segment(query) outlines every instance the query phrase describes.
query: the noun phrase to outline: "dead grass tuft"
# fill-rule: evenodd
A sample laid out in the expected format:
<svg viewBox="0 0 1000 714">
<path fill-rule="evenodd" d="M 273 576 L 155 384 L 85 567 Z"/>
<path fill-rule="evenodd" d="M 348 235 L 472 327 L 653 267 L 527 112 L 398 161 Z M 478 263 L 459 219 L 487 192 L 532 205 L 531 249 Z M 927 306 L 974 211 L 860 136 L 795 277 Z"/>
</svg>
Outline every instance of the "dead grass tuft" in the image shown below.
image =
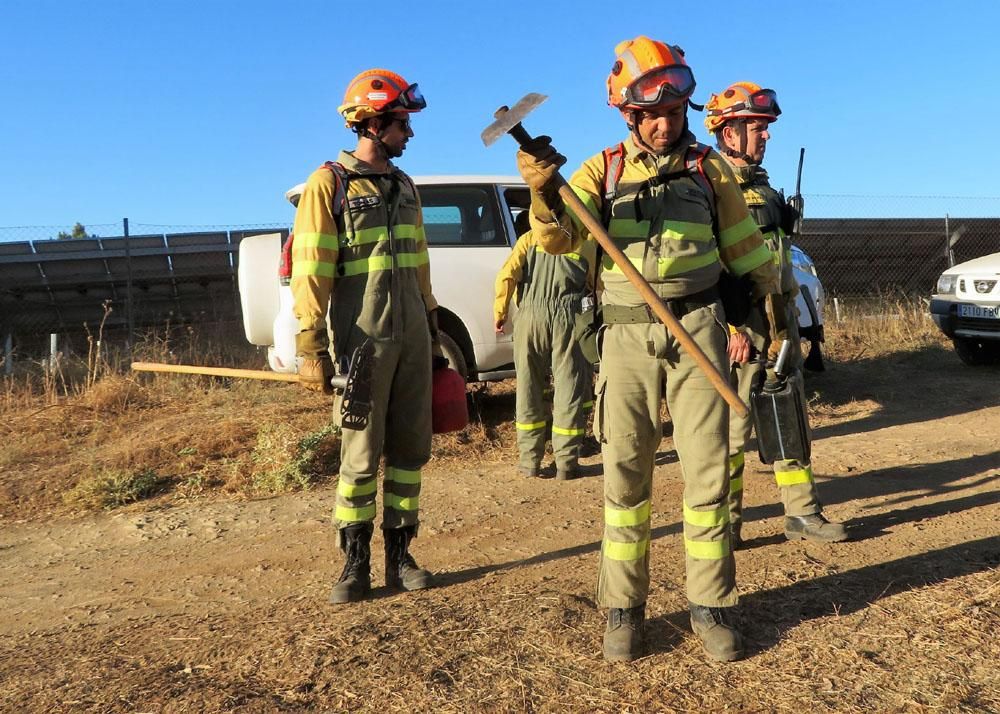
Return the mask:
<svg viewBox="0 0 1000 714">
<path fill-rule="evenodd" d="M 72 489 L 63 495 L 63 500 L 67 505 L 84 509 L 109 509 L 126 505 L 152 496 L 163 488 L 165 482 L 151 469 L 132 472 L 112 469 L 102 469 L 85 477 Z"/>
<path fill-rule="evenodd" d="M 324 475 L 335 473 L 337 467 L 327 463 L 339 449 L 339 431 L 330 423 L 301 437 L 299 431 L 289 424 L 272 421 L 259 430 L 250 460 L 253 467 L 252 486 L 256 492 L 274 494 L 296 489 L 307 489 Z"/>
</svg>

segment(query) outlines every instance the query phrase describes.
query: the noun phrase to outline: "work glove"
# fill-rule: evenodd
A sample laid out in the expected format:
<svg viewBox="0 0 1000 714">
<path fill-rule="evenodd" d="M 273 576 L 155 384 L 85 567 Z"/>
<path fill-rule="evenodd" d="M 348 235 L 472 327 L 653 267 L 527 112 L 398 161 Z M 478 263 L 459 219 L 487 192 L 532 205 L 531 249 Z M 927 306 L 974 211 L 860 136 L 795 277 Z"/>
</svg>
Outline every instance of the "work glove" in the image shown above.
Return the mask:
<svg viewBox="0 0 1000 714">
<path fill-rule="evenodd" d="M 542 197 L 547 205 L 554 208 L 559 186 L 558 175 L 559 168 L 567 162 L 566 157 L 558 153 L 551 144 L 551 138 L 543 135 L 535 138 L 524 144 L 517 153 L 517 163 L 519 172 L 532 191 Z"/>
<path fill-rule="evenodd" d="M 780 351 L 782 342 L 788 338 L 787 311 L 784 296 L 775 292 L 764 297 L 764 306 L 770 327 L 770 342 L 767 355 L 769 361 L 775 361 Z"/>
<path fill-rule="evenodd" d="M 329 351 L 327 334 L 325 328 L 318 330 L 303 330 L 296 334 L 296 354 L 303 359 L 299 369 L 299 382 L 302 386 L 311 391 L 320 391 L 326 394 L 333 394 L 331 379 L 335 374 L 334 366 Z"/>
</svg>

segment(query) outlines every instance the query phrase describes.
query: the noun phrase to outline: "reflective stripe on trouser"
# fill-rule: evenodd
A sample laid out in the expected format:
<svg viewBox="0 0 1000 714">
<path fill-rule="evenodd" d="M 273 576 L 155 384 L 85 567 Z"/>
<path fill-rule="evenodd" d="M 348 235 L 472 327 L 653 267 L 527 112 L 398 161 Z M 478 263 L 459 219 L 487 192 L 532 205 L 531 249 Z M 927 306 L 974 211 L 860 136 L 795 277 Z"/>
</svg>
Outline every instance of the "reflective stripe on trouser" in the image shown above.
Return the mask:
<svg viewBox="0 0 1000 714">
<path fill-rule="evenodd" d="M 811 515 L 822 511 L 809 464 L 803 464 L 796 461 L 780 461 L 773 464 L 775 479 L 778 485 L 785 514 L 789 516 Z M 744 452 L 752 431 L 752 421 L 748 413 L 744 419 L 730 411 L 729 452 L 731 463 Z M 749 403 L 750 390 L 764 367 L 756 362 L 733 367 L 731 374 L 731 383 L 744 403 Z M 730 473 L 731 479 L 738 479 L 739 490 L 730 486 L 730 515 L 732 523 L 738 528 L 742 520 L 743 459 L 739 459 L 738 473 L 731 465 Z M 749 317 L 746 328 L 755 347 L 762 351 L 766 344 L 765 332 L 766 327 L 758 310 L 754 310 Z M 798 331 L 793 321 L 789 321 L 789 338 L 794 345 L 798 344 Z M 794 366 L 801 369 L 801 352 L 793 349 L 791 359 Z M 806 403 L 802 381 L 797 382 L 802 395 L 802 404 Z"/>
<path fill-rule="evenodd" d="M 356 522 L 371 522 L 375 519 L 376 477 L 381 458 L 385 457 L 382 528 L 389 529 L 417 525 L 421 468 L 429 460 L 431 444 L 431 385 L 430 340 L 423 308 L 418 296 L 417 301 L 408 301 L 402 341 L 376 340 L 372 390 L 372 409 L 367 428 L 361 431 L 342 430 L 341 463 L 336 504 L 333 516 L 334 523 L 339 529 Z M 364 335 L 357 329 L 341 350 L 348 355 Z M 334 403 L 339 411 L 339 399 Z"/>
<path fill-rule="evenodd" d="M 515 319 L 514 336 L 516 383 L 516 427 L 519 452 L 519 467 L 536 469 L 540 466 L 550 428 L 556 466 L 560 470 L 570 471 L 577 468 L 582 441 L 586 431 L 587 411 L 584 404 L 591 401 L 592 368 L 582 354 L 573 333 L 574 321 L 573 306 L 578 304 L 578 299 L 563 299 L 544 304 L 530 303 L 520 305 Z M 545 396 L 550 371 L 554 378 L 551 413 Z"/>
<path fill-rule="evenodd" d="M 605 329 L 595 412 L 595 434 L 601 442 L 605 476 L 605 530 L 598 584 L 598 600 L 601 607 L 630 608 L 647 601 L 649 583 L 649 521 L 646 515 L 651 498 L 654 457 L 661 440 L 660 409 L 661 385 L 666 382 L 667 405 L 674 424 L 673 438 L 684 476 L 684 549 L 686 554 L 687 594 L 689 601 L 706 606 L 720 607 L 736 605 L 735 564 L 730 548 L 726 505 L 729 483 L 726 453 L 728 407 L 707 379 L 661 324 L 614 324 Z M 725 327 L 716 317 L 722 314 L 720 304 L 691 311 L 680 321 L 713 363 L 724 368 L 726 343 Z"/>
</svg>

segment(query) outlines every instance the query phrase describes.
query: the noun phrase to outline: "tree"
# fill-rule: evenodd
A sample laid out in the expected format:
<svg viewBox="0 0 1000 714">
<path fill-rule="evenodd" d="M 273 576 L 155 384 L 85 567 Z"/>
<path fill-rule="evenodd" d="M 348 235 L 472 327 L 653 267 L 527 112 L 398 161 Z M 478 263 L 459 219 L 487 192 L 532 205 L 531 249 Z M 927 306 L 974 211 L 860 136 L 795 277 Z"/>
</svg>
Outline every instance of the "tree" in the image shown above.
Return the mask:
<svg viewBox="0 0 1000 714">
<path fill-rule="evenodd" d="M 89 235 L 84 225 L 78 222 L 77 222 L 69 233 L 62 231 L 58 233 L 57 238 L 59 240 L 87 238 L 95 238 L 99 236 L 95 235 Z"/>
</svg>

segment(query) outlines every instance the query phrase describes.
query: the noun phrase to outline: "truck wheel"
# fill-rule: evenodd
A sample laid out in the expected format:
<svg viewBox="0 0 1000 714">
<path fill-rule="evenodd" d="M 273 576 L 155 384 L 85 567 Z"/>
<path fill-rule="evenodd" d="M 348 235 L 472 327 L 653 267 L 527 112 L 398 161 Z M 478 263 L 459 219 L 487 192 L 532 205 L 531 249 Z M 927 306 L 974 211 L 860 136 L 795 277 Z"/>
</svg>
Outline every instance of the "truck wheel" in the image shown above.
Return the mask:
<svg viewBox="0 0 1000 714">
<path fill-rule="evenodd" d="M 963 363 L 970 366 L 982 366 L 1000 364 L 1000 344 L 974 338 L 963 338 L 957 337 L 953 339 L 954 349 Z"/>
<path fill-rule="evenodd" d="M 459 373 L 464 380 L 468 381 L 468 368 L 464 357 L 461 350 L 455 341 L 446 333 L 440 329 L 438 331 L 438 339 L 443 353 L 450 363 L 450 367 Z"/>
</svg>

